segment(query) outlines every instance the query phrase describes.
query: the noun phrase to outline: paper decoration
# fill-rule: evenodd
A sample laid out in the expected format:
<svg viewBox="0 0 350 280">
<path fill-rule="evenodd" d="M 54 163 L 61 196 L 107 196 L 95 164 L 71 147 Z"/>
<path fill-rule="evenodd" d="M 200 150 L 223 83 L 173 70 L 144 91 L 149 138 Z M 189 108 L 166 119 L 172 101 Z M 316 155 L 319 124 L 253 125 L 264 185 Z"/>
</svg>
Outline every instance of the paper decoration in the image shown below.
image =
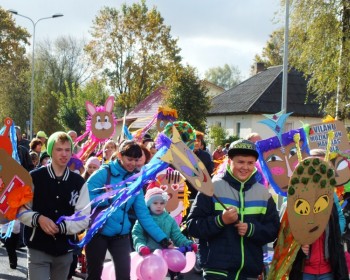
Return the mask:
<svg viewBox="0 0 350 280">
<path fill-rule="evenodd" d="M 343 122 L 336 120 L 326 122 L 322 122 L 314 124 L 307 125 L 308 137 L 309 145 L 310 149 L 322 149 L 326 150 L 328 141 L 328 134 L 330 131 L 334 132 L 334 137 L 330 144 L 330 152 L 339 152 L 345 151 L 350 149 L 349 141 L 347 137 L 347 132 Z"/>
<path fill-rule="evenodd" d="M 287 212 L 290 225 L 293 236 L 298 243 L 302 245 L 311 244 L 319 238 L 324 231 L 328 223 L 331 213 L 333 205 L 334 186 L 336 184 L 334 171 L 329 163 L 319 158 L 308 157 L 298 164 L 293 173 L 289 182 L 287 202 Z"/>
<path fill-rule="evenodd" d="M 176 121 L 178 117 L 177 110 L 169 108 L 170 107 L 164 106 L 166 107 L 159 107 L 158 110 L 156 126 L 158 132 L 162 132 L 167 124 L 170 122 L 172 122 Z"/>
<path fill-rule="evenodd" d="M 113 112 L 114 100 L 114 96 L 109 96 L 105 102 L 104 106 L 100 106 L 96 107 L 90 102 L 86 100 L 86 108 L 89 115 L 86 124 L 86 130 L 84 134 L 76 138 L 75 143 L 77 144 L 81 141 L 88 136 L 88 140 L 82 145 L 81 151 L 77 154 L 77 158 L 84 162 L 86 161 L 89 156 L 94 150 L 98 144 L 102 144 L 114 135 L 117 122 Z"/>
<path fill-rule="evenodd" d="M 293 112 L 284 114 L 284 110 L 274 114 L 263 114 L 267 119 L 258 122 L 261 123 L 262 123 L 266 125 L 275 133 L 279 140 L 282 145 L 282 135 L 284 132 L 284 126 L 287 119 L 292 113 Z"/>
<path fill-rule="evenodd" d="M 172 126 L 172 136 L 171 140 L 172 142 L 168 151 L 159 159 L 174 166 L 191 184 L 194 188 L 208 196 L 213 196 L 214 192 L 214 188 L 209 174 L 204 165 L 188 146 L 183 142 L 178 131 L 175 126 Z"/>
<path fill-rule="evenodd" d="M 300 138 L 299 144 L 301 151 L 302 158 L 309 156 L 309 150 L 306 136 L 304 130 L 301 128 L 296 130 L 292 130 L 281 135 L 281 143 L 277 136 L 262 140 L 257 142 L 256 146 L 259 153 L 259 162 L 266 178 L 277 194 L 284 196 L 287 196 L 287 192 L 289 180 L 295 167 L 299 163 L 298 156 L 297 146 L 294 140 L 294 135 L 299 134 Z"/>
<path fill-rule="evenodd" d="M 5 122 L 6 129 L 0 137 L 0 223 L 7 223 L 9 219 L 14 219 L 20 206 L 30 201 L 32 196 L 31 192 L 32 180 L 27 170 L 18 163 L 12 156 L 12 145 L 11 140 L 16 142 L 16 139 L 10 139 L 9 134 L 10 128 L 13 123 L 12 119 L 6 117 Z"/>
</svg>

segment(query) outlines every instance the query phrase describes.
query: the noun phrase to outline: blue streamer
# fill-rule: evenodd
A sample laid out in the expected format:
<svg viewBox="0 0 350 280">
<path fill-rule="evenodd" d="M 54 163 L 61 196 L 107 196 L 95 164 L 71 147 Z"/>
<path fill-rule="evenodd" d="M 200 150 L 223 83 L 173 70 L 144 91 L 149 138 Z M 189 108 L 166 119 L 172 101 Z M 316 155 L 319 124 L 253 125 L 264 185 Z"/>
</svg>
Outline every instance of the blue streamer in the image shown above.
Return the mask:
<svg viewBox="0 0 350 280">
<path fill-rule="evenodd" d="M 85 236 L 78 244 L 73 244 L 82 247 L 87 244 L 98 231 L 102 228 L 106 221 L 113 213 L 115 211 L 125 203 L 132 197 L 138 194 L 144 185 L 150 181 L 155 179 L 157 174 L 161 171 L 167 168 L 169 164 L 160 160 L 160 159 L 168 150 L 171 143 L 170 139 L 163 135 L 165 138 L 160 137 L 164 142 L 162 147 L 157 152 L 148 164 L 142 167 L 141 171 L 124 181 L 117 184 L 112 184 L 107 187 L 111 187 L 128 185 L 128 187 L 108 192 L 97 197 L 88 204 L 84 209 L 93 204 L 97 205 L 92 209 L 91 213 L 95 212 L 98 205 L 107 199 L 113 197 L 117 197 L 110 206 L 99 213 L 91 226 L 87 231 Z M 88 216 L 80 216 L 82 210 L 69 217 L 65 216 L 61 216 L 56 223 L 60 223 L 64 220 L 79 220 L 91 217 L 92 213 Z"/>
<path fill-rule="evenodd" d="M 3 226 L 7 225 L 7 229 L 5 233 L 3 231 L 1 227 L 0 237 L 1 239 L 5 239 L 5 240 L 10 237 L 11 237 L 11 236 L 13 229 L 15 221 L 15 220 L 12 221 L 4 225 Z"/>
<path fill-rule="evenodd" d="M 123 132 L 126 137 L 128 140 L 132 140 L 133 138 L 133 137 L 128 129 L 129 128 L 125 125 L 123 125 Z"/>
</svg>

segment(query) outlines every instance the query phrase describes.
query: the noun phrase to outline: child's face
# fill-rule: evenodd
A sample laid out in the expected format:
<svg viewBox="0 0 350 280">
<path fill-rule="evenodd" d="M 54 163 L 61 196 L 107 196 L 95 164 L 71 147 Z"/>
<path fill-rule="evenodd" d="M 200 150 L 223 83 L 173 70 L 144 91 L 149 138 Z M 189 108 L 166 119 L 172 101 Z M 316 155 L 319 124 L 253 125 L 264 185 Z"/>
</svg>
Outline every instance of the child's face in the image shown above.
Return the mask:
<svg viewBox="0 0 350 280">
<path fill-rule="evenodd" d="M 93 164 L 89 164 L 87 167 L 87 173 L 90 175 L 94 172 L 99 168 L 97 165 Z"/>
<path fill-rule="evenodd" d="M 164 200 L 155 200 L 150 206 L 150 212 L 151 210 L 152 214 L 159 215 L 163 213 L 164 211 L 164 207 L 165 209 L 166 204 Z"/>
</svg>

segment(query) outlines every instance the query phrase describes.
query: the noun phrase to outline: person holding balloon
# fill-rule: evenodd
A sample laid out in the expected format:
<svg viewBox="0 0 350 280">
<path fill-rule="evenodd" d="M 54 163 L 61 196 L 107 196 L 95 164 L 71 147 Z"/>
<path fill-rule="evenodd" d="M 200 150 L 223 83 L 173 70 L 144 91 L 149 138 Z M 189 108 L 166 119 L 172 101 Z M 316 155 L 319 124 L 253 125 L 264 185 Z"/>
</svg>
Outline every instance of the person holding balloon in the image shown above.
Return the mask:
<svg viewBox="0 0 350 280">
<path fill-rule="evenodd" d="M 156 224 L 151 217 L 145 204 L 143 190 L 136 195 L 128 199 L 122 206 L 117 208 L 107 219 L 103 226 L 92 238 L 85 248 L 87 263 L 87 280 L 95 280 L 101 278 L 106 252 L 108 250 L 112 257 L 115 267 L 115 277 L 119 280 L 130 280 L 130 258 L 131 246 L 130 237 L 131 223 L 128 216 L 129 209 L 133 207 L 138 220 L 150 235 L 159 243 L 162 248 L 167 248 L 171 243 L 166 235 Z M 117 185 L 136 173 L 135 172 L 139 158 L 142 156 L 142 151 L 139 145 L 130 139 L 121 143 L 118 152 L 113 154 L 111 161 L 107 164 L 102 166 L 90 176 L 87 182 L 90 196 L 90 200 L 92 200 L 105 192 L 104 185 L 109 185 L 112 190 L 126 188 L 126 185 Z M 111 206 L 118 197 L 114 196 L 98 204 L 101 209 L 105 209 Z M 96 206 L 96 203 L 91 206 Z"/>
<path fill-rule="evenodd" d="M 180 229 L 176 222 L 165 209 L 166 204 L 168 200 L 168 193 L 157 187 L 149 188 L 145 195 L 145 202 L 150 211 L 151 215 L 156 223 L 167 235 L 176 247 L 179 247 L 180 250 L 184 252 L 189 251 L 197 252 L 197 244 L 196 244 L 181 233 Z M 147 256 L 157 249 L 161 249 L 161 246 L 151 237 L 147 234 L 139 222 L 137 221 L 132 231 L 132 235 L 134 244 L 134 247 L 139 254 L 143 256 Z M 173 280 L 182 278 L 179 272 L 175 272 L 169 269 L 170 278 Z"/>
<path fill-rule="evenodd" d="M 220 280 L 237 279 L 241 280 L 258 279 L 264 269 L 262 246 L 276 240 L 280 224 L 276 205 L 267 188 L 259 182 L 258 174 L 255 165 L 259 155 L 253 142 L 246 140 L 237 140 L 229 146 L 228 155 L 229 161 L 225 172 L 215 175 L 212 180 L 214 187 L 214 197 L 207 196 L 203 192 L 198 192 L 187 219 L 188 235 L 199 239 L 199 254 L 201 265 L 203 269 L 203 280 Z"/>
</svg>

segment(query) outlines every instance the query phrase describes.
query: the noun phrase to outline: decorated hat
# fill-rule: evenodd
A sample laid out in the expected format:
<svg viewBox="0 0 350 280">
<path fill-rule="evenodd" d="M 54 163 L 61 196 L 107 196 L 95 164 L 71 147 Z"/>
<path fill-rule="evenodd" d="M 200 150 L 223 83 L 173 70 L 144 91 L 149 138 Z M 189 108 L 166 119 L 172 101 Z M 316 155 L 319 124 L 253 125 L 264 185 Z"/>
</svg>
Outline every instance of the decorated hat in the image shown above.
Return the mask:
<svg viewBox="0 0 350 280">
<path fill-rule="evenodd" d="M 169 201 L 168 200 L 168 196 L 167 192 L 166 192 L 160 188 L 157 187 L 153 187 L 155 188 L 148 189 L 145 195 L 145 201 L 148 208 L 155 200 L 162 200 L 165 202 Z"/>
<path fill-rule="evenodd" d="M 36 136 L 38 137 L 42 137 L 48 139 L 48 138 L 47 134 L 43 131 L 38 131 L 40 132 L 37 132 Z"/>
<path fill-rule="evenodd" d="M 229 158 L 231 158 L 237 155 L 251 155 L 255 157 L 257 159 L 259 156 L 256 147 L 254 143 L 250 141 L 242 139 L 241 139 L 231 143 L 229 147 L 228 154 Z"/>
</svg>

